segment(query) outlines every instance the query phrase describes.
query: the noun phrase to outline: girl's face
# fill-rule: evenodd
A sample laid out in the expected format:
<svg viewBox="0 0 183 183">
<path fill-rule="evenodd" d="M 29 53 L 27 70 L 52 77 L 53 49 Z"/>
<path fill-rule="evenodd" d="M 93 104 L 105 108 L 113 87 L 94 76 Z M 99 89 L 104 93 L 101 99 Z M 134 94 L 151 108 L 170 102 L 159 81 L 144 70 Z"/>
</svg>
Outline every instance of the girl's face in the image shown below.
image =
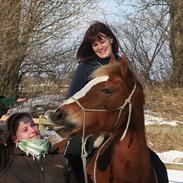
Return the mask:
<svg viewBox="0 0 183 183">
<path fill-rule="evenodd" d="M 19 123 L 19 126 L 17 130 L 16 135 L 14 138 L 15 143 L 21 140 L 26 140 L 36 138 L 40 138 L 40 133 L 37 127 L 32 119 L 33 118 L 27 117 L 23 117 Z"/>
<path fill-rule="evenodd" d="M 104 59 L 108 57 L 112 56 L 112 45 L 113 41 L 112 39 L 108 37 L 103 34 L 102 35 L 102 36 L 100 40 L 97 40 L 92 43 L 92 48 L 97 56 L 100 58 Z"/>
</svg>

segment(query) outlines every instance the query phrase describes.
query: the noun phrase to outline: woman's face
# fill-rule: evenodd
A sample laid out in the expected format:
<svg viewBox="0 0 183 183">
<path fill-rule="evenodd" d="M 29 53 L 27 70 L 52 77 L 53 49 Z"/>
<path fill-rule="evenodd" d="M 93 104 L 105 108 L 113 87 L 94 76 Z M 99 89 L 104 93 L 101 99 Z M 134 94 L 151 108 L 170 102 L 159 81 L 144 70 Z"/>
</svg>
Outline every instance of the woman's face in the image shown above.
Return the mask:
<svg viewBox="0 0 183 183">
<path fill-rule="evenodd" d="M 92 48 L 97 56 L 103 59 L 104 59 L 111 56 L 112 54 L 112 45 L 113 41 L 112 39 L 108 37 L 103 34 L 102 35 L 102 36 L 100 40 L 97 40 L 92 43 Z"/>
<path fill-rule="evenodd" d="M 19 123 L 19 126 L 16 133 L 15 140 L 14 138 L 15 143 L 21 140 L 26 140 L 36 138 L 40 138 L 40 133 L 37 127 L 32 119 L 33 118 L 31 118 L 27 116 L 23 117 Z"/>
</svg>

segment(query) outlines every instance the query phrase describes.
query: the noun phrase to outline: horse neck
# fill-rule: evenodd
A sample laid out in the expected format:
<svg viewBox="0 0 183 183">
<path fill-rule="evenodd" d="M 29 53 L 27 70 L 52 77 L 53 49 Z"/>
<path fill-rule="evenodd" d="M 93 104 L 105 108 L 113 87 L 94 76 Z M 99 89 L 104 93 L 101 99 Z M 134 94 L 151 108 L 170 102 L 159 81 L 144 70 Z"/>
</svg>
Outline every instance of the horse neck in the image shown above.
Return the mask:
<svg viewBox="0 0 183 183">
<path fill-rule="evenodd" d="M 138 108 L 134 108 L 132 111 L 131 121 L 130 124 L 131 122 L 129 129 L 129 131 L 131 127 L 131 130 L 136 132 L 137 133 L 139 138 L 144 144 L 145 146 L 146 144 L 145 128 L 144 119 L 144 111 L 143 106 L 141 107 L 142 106 L 138 106 Z"/>
</svg>

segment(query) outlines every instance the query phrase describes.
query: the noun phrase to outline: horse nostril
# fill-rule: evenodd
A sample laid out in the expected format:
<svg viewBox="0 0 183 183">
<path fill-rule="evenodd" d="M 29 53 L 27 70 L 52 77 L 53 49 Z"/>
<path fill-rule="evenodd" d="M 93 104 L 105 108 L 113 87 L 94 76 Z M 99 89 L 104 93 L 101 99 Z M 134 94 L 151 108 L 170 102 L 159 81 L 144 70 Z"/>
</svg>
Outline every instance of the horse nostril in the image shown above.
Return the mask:
<svg viewBox="0 0 183 183">
<path fill-rule="evenodd" d="M 64 111 L 59 109 L 60 108 L 56 109 L 55 113 L 55 117 L 56 119 L 60 119 L 64 118 Z"/>
</svg>

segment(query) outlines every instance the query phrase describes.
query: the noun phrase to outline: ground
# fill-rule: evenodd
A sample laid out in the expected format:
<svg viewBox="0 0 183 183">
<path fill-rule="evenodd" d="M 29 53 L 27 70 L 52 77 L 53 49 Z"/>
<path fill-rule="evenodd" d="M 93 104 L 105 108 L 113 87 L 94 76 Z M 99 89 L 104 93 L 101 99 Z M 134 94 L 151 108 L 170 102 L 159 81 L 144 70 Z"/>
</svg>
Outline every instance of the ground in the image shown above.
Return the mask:
<svg viewBox="0 0 183 183">
<path fill-rule="evenodd" d="M 146 87 L 144 91 L 146 99 L 145 100 L 145 109 L 147 109 L 153 111 L 157 116 L 169 121 L 170 125 L 172 121 L 172 125 L 173 124 L 175 120 L 180 122 L 180 123 L 177 127 L 173 126 L 161 125 L 162 126 L 157 125 L 155 126 L 151 125 L 151 127 L 146 127 L 146 133 L 148 145 L 154 150 L 158 152 L 173 150 L 176 150 L 183 151 L 183 118 L 183 88 L 179 88 L 161 87 L 157 87 L 150 88 Z"/>
<path fill-rule="evenodd" d="M 183 143 L 182 145 L 183 139 L 183 135 L 180 135 L 182 134 L 178 132 L 178 128 L 176 127 L 170 127 L 176 129 L 177 129 L 177 134 L 175 129 L 172 134 L 170 129 L 166 131 L 162 130 L 166 128 L 165 126 L 157 126 L 155 127 L 146 127 L 146 129 L 149 128 L 151 128 L 151 131 L 150 129 L 146 130 L 147 141 L 150 148 L 151 148 L 157 152 L 162 152 L 166 151 L 173 150 L 183 151 Z M 183 133 L 183 129 L 182 127 L 182 131 Z"/>
<path fill-rule="evenodd" d="M 144 91 L 145 95 L 145 109 L 148 109 L 153 111 L 159 113 L 160 117 L 164 117 L 165 119 L 174 120 L 178 120 L 183 122 L 183 111 L 182 113 L 183 107 L 183 87 L 181 88 L 174 88 L 162 86 L 155 86 L 153 87 L 145 87 Z"/>
</svg>

